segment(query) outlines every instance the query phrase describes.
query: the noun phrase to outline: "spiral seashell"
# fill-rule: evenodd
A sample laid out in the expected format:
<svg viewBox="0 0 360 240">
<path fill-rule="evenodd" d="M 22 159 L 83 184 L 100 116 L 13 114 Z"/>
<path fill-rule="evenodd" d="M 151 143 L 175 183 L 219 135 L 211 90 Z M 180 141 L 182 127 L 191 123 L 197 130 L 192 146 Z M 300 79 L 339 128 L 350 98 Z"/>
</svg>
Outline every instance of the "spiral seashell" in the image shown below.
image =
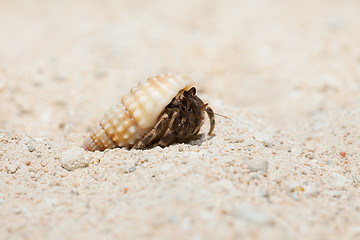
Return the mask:
<svg viewBox="0 0 360 240">
<path fill-rule="evenodd" d="M 149 78 L 145 81 L 140 82 L 137 87 L 131 89 L 130 94 L 126 95 L 122 98 L 121 103 L 110 108 L 105 114 L 99 125 L 95 127 L 90 135 L 85 141 L 83 145 L 84 149 L 90 151 L 103 150 L 118 147 L 125 147 L 130 148 L 156 124 L 158 117 L 163 110 L 180 91 L 189 89 L 196 84 L 187 77 L 170 74 L 161 74 Z"/>
</svg>

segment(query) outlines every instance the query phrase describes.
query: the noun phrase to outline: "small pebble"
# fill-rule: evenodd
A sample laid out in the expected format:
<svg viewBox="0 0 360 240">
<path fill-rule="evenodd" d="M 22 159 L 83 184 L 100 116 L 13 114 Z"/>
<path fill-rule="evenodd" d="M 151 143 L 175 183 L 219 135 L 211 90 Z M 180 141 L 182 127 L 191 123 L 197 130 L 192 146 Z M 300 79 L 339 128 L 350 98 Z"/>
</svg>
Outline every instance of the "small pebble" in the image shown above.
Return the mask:
<svg viewBox="0 0 360 240">
<path fill-rule="evenodd" d="M 5 166 L 7 173 L 12 174 L 13 174 L 17 171 L 18 167 L 18 166 L 17 164 L 8 162 Z"/>
<path fill-rule="evenodd" d="M 75 170 L 79 168 L 83 168 L 88 166 L 89 164 L 89 159 L 86 155 L 83 149 L 79 147 L 63 152 L 60 159 L 61 165 L 64 169 L 71 171 Z"/>
<path fill-rule="evenodd" d="M 39 142 L 43 142 L 46 141 L 42 138 L 32 138 L 34 141 Z"/>
<path fill-rule="evenodd" d="M 319 194 L 319 190 L 316 189 L 316 188 L 309 186 L 304 186 L 304 192 L 305 196 L 310 197 L 314 197 Z"/>
<path fill-rule="evenodd" d="M 268 167 L 268 162 L 264 159 L 259 157 L 257 158 L 251 159 L 247 157 L 243 157 L 242 159 L 245 164 L 247 165 L 248 169 L 252 172 L 260 171 L 264 173 L 267 173 Z"/>
<path fill-rule="evenodd" d="M 294 191 L 295 192 L 287 192 L 288 196 L 292 198 L 293 200 L 298 201 L 300 200 L 298 193 Z"/>
<path fill-rule="evenodd" d="M 36 148 L 32 140 L 31 140 L 27 142 L 28 149 L 31 153 L 32 152 L 36 150 Z"/>
<path fill-rule="evenodd" d="M 52 187 L 57 186 L 61 186 L 61 185 L 60 181 L 56 179 L 52 179 L 51 181 L 50 179 L 49 186 Z"/>
<path fill-rule="evenodd" d="M 44 84 L 45 80 L 45 77 L 41 76 L 35 76 L 33 80 L 33 84 L 36 86 L 40 86 Z"/>
<path fill-rule="evenodd" d="M 307 151 L 314 153 L 315 151 L 316 150 L 314 145 L 306 145 L 305 148 Z"/>
<path fill-rule="evenodd" d="M 259 177 L 258 173 L 256 172 L 250 172 L 249 174 L 252 179 L 258 179 Z"/>
<path fill-rule="evenodd" d="M 259 142 L 260 142 L 266 147 L 270 147 L 274 146 L 274 141 L 273 136 L 270 135 L 263 132 L 257 132 L 253 134 L 254 139 Z"/>
<path fill-rule="evenodd" d="M 77 196 L 81 195 L 80 194 L 79 192 L 75 190 L 71 190 L 70 193 L 71 194 Z"/>
<path fill-rule="evenodd" d="M 55 199 L 49 198 L 45 198 L 44 197 L 43 202 L 50 207 L 55 207 L 57 202 L 57 200 Z"/>
<path fill-rule="evenodd" d="M 345 189 L 349 186 L 350 182 L 346 177 L 338 173 L 334 172 L 335 173 L 332 173 L 328 179 L 328 181 L 331 185 L 331 188 L 334 189 L 340 190 Z"/>
<path fill-rule="evenodd" d="M 66 124 L 64 128 L 64 133 L 65 137 L 68 137 L 75 132 L 75 129 L 73 125 L 71 124 Z"/>
<path fill-rule="evenodd" d="M 104 68 L 99 68 L 95 71 L 94 75 L 96 79 L 101 79 L 107 76 L 108 75 L 108 71 Z"/>
<path fill-rule="evenodd" d="M 245 141 L 245 138 L 242 136 L 236 135 L 232 135 L 234 136 L 229 137 L 229 142 L 232 143 L 241 143 Z"/>
<path fill-rule="evenodd" d="M 245 204 L 239 204 L 235 207 L 234 212 L 234 216 L 236 217 L 252 223 L 264 225 L 270 225 L 274 223 L 274 220 L 272 216 L 268 214 L 255 210 L 252 206 Z"/>
<path fill-rule="evenodd" d="M 144 163 L 150 161 L 146 158 L 141 159 L 140 160 L 139 159 L 140 163 Z"/>
<path fill-rule="evenodd" d="M 53 80 L 56 81 L 61 82 L 65 80 L 66 78 L 66 77 L 63 73 L 59 72 L 53 76 Z"/>
<path fill-rule="evenodd" d="M 18 215 L 22 213 L 23 211 L 23 209 L 21 208 L 14 208 L 13 211 L 14 214 Z"/>
<path fill-rule="evenodd" d="M 259 191 L 257 195 L 261 197 L 268 198 L 270 197 L 270 195 L 268 191 L 262 190 L 263 191 Z"/>
</svg>

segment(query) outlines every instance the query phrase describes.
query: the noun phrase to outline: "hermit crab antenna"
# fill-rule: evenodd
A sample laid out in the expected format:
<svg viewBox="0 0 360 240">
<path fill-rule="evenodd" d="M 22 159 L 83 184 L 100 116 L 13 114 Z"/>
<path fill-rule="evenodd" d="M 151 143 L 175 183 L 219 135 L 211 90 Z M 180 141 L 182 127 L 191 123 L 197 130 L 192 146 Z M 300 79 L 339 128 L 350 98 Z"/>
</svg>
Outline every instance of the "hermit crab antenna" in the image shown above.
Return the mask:
<svg viewBox="0 0 360 240">
<path fill-rule="evenodd" d="M 208 103 L 204 104 L 200 109 L 200 110 L 208 112 L 209 110 L 209 108 L 212 113 L 209 114 L 213 114 L 219 116 L 220 116 L 227 119 L 232 120 L 231 118 L 220 114 L 212 111 L 212 110 L 209 106 L 208 108 Z"/>
<path fill-rule="evenodd" d="M 234 120 L 229 117 L 219 114 L 214 112 L 215 115 L 225 118 L 230 120 Z"/>
</svg>

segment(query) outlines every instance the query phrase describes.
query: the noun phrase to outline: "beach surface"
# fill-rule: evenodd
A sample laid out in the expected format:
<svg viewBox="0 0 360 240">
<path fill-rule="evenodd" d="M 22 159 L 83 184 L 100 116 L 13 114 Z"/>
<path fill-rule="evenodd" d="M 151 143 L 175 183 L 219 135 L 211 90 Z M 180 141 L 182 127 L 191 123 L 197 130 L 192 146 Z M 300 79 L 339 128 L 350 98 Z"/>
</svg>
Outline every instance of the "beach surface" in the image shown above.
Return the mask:
<svg viewBox="0 0 360 240">
<path fill-rule="evenodd" d="M 110 1 L 24 1 L 2 1 L 0 12 L 0 96 L 0 239 L 297 239 L 360 239 L 360 27 L 360 2 L 356 0 L 281 1 L 267 0 L 245 1 L 230 0 L 168 1 L 162 0 Z M 105 111 L 118 102 L 140 81 L 157 74 L 167 72 L 188 76 L 197 82 L 197 94 L 217 113 L 226 117 L 216 116 L 216 126 L 212 135 L 206 135 L 210 125 L 207 119 L 198 138 L 186 143 L 175 144 L 165 148 L 156 147 L 148 150 L 129 150 L 122 148 L 93 152 L 84 151 L 81 146 L 93 127 L 97 126 Z"/>
</svg>

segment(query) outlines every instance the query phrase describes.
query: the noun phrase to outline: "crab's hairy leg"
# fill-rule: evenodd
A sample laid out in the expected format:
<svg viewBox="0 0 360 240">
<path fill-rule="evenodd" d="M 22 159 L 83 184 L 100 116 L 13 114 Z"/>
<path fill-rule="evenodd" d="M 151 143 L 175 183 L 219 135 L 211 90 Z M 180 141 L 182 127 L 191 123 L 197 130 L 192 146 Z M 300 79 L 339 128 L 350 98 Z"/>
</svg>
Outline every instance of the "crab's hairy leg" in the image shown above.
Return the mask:
<svg viewBox="0 0 360 240">
<path fill-rule="evenodd" d="M 176 108 L 174 108 L 169 122 L 168 127 L 166 131 L 159 141 L 158 144 L 159 146 L 164 147 L 168 146 L 177 140 L 176 138 L 181 116 L 180 115 L 180 110 Z"/>
<path fill-rule="evenodd" d="M 150 131 L 142 138 L 131 148 L 136 149 L 143 149 L 149 146 L 155 138 L 163 136 L 167 128 L 168 128 L 169 122 L 170 121 L 168 113 L 165 112 L 160 118 L 157 123 L 151 131 Z"/>
<path fill-rule="evenodd" d="M 187 116 L 182 115 L 181 120 L 180 118 L 179 128 L 177 131 L 177 135 L 176 137 L 179 142 L 183 141 L 188 137 L 190 136 L 193 130 L 193 127 L 192 127 L 189 114 L 185 115 Z"/>
</svg>

